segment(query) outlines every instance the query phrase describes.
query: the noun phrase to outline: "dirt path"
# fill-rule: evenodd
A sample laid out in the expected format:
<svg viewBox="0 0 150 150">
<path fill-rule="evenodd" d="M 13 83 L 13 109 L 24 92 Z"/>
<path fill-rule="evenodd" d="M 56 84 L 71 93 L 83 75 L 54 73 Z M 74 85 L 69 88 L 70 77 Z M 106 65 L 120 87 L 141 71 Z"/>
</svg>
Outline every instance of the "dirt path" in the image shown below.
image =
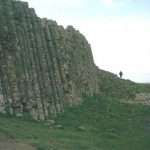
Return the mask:
<svg viewBox="0 0 150 150">
<path fill-rule="evenodd" d="M 4 135 L 0 133 L 0 150 L 38 150 L 36 149 L 30 145 L 26 143 L 24 143 L 18 140 L 7 139 Z"/>
</svg>

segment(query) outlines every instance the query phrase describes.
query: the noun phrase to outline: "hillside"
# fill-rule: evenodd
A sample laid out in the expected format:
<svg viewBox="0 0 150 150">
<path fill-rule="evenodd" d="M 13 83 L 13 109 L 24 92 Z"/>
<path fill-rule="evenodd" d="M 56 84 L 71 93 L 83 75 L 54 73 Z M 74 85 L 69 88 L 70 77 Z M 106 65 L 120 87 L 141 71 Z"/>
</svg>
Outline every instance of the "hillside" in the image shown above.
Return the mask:
<svg viewBox="0 0 150 150">
<path fill-rule="evenodd" d="M 97 68 L 98 81 L 101 91 L 107 95 L 109 95 L 114 97 L 123 98 L 121 97 L 128 98 L 134 98 L 135 96 L 135 94 L 144 92 L 149 93 L 150 91 L 150 84 L 138 83 L 140 84 L 138 84 L 130 80 L 120 79 L 117 75 L 101 69 Z"/>
<path fill-rule="evenodd" d="M 105 81 L 102 92 L 97 95 L 90 97 L 85 97 L 85 101 L 84 104 L 77 107 L 71 108 L 66 108 L 64 113 L 60 116 L 53 120 L 49 120 L 45 122 L 38 122 L 33 120 L 26 114 L 24 118 L 21 119 L 5 115 L 0 114 L 0 132 L 6 135 L 8 139 L 14 140 L 18 139 L 22 142 L 24 142 L 34 146 L 39 150 L 106 150 L 149 150 L 150 144 L 150 105 L 145 105 L 130 103 L 128 103 L 129 98 L 133 101 L 135 101 L 135 97 L 132 93 L 141 93 L 150 91 L 150 85 L 137 84 L 131 81 L 120 79 L 115 75 L 106 71 L 100 70 L 99 74 L 104 75 L 99 77 L 100 82 Z"/>
</svg>

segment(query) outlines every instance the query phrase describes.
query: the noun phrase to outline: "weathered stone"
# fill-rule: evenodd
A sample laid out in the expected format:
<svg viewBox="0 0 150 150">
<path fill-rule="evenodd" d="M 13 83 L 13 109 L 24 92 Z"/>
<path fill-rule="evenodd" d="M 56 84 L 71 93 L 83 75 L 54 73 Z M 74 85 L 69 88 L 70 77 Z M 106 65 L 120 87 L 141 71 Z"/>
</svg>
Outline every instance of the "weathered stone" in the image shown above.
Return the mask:
<svg viewBox="0 0 150 150">
<path fill-rule="evenodd" d="M 85 129 L 87 128 L 83 125 L 82 125 L 78 127 L 78 130 L 83 131 L 87 130 Z"/>
<path fill-rule="evenodd" d="M 4 98 L 2 94 L 0 94 L 0 112 L 2 113 L 6 113 L 5 109 L 5 105 Z"/>
<path fill-rule="evenodd" d="M 38 110 L 34 108 L 33 107 L 30 111 L 30 115 L 34 118 L 33 119 L 37 120 L 38 118 Z"/>
<path fill-rule="evenodd" d="M 43 125 L 47 126 L 51 126 L 52 127 L 55 123 L 55 121 L 53 120 L 49 120 L 51 119 L 47 120 L 45 124 Z M 59 128 L 59 127 L 58 126 L 58 128 Z"/>
<path fill-rule="evenodd" d="M 49 120 L 51 119 L 47 120 L 47 123 L 51 124 L 49 125 L 54 125 L 55 123 L 55 121 L 53 120 Z"/>
<path fill-rule="evenodd" d="M 56 21 L 38 18 L 33 8 L 29 8 L 27 2 L 24 2 L 12 0 L 0 0 L 0 112 L 7 112 L 8 114 L 15 115 L 19 117 L 23 115 L 23 112 L 28 112 L 35 120 L 48 120 L 49 118 L 53 118 L 60 114 L 64 111 L 64 106 L 72 107 L 81 104 L 83 101 L 83 95 L 91 95 L 99 90 L 97 82 L 96 69 L 93 59 L 90 45 L 82 34 L 71 26 L 69 26 L 65 29 L 64 27 L 57 25 Z"/>
<path fill-rule="evenodd" d="M 64 128 L 62 125 L 56 125 L 55 128 L 61 129 L 65 129 Z"/>
</svg>

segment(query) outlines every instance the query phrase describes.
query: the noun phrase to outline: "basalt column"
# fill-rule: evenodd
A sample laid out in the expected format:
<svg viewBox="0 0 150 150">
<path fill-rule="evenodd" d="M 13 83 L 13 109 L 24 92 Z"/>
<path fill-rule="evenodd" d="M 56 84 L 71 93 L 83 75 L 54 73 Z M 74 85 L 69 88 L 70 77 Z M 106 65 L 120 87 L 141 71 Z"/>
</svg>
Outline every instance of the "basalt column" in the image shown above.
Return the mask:
<svg viewBox="0 0 150 150">
<path fill-rule="evenodd" d="M 72 26 L 68 26 L 66 29 L 56 23 L 56 21 L 49 20 L 45 18 L 42 19 L 37 16 L 33 8 L 29 8 L 28 3 L 14 0 L 0 0 L 0 112 L 18 116 L 18 117 L 22 116 L 26 113 L 30 114 L 35 119 L 44 120 L 55 117 L 64 111 L 64 106 L 72 107 L 83 103 L 83 95 L 91 95 L 99 90 L 97 85 L 96 68 L 93 59 L 90 46 L 86 39 L 79 31 L 75 30 Z"/>
</svg>

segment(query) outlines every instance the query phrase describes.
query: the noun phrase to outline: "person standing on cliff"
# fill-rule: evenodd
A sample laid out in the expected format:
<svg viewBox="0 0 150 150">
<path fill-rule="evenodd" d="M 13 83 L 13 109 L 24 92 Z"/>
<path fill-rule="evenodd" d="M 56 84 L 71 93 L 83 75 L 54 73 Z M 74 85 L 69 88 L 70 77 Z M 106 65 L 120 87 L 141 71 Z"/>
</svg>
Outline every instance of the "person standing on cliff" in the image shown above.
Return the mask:
<svg viewBox="0 0 150 150">
<path fill-rule="evenodd" d="M 123 74 L 121 70 L 119 73 L 120 78 L 122 78 Z"/>
</svg>

